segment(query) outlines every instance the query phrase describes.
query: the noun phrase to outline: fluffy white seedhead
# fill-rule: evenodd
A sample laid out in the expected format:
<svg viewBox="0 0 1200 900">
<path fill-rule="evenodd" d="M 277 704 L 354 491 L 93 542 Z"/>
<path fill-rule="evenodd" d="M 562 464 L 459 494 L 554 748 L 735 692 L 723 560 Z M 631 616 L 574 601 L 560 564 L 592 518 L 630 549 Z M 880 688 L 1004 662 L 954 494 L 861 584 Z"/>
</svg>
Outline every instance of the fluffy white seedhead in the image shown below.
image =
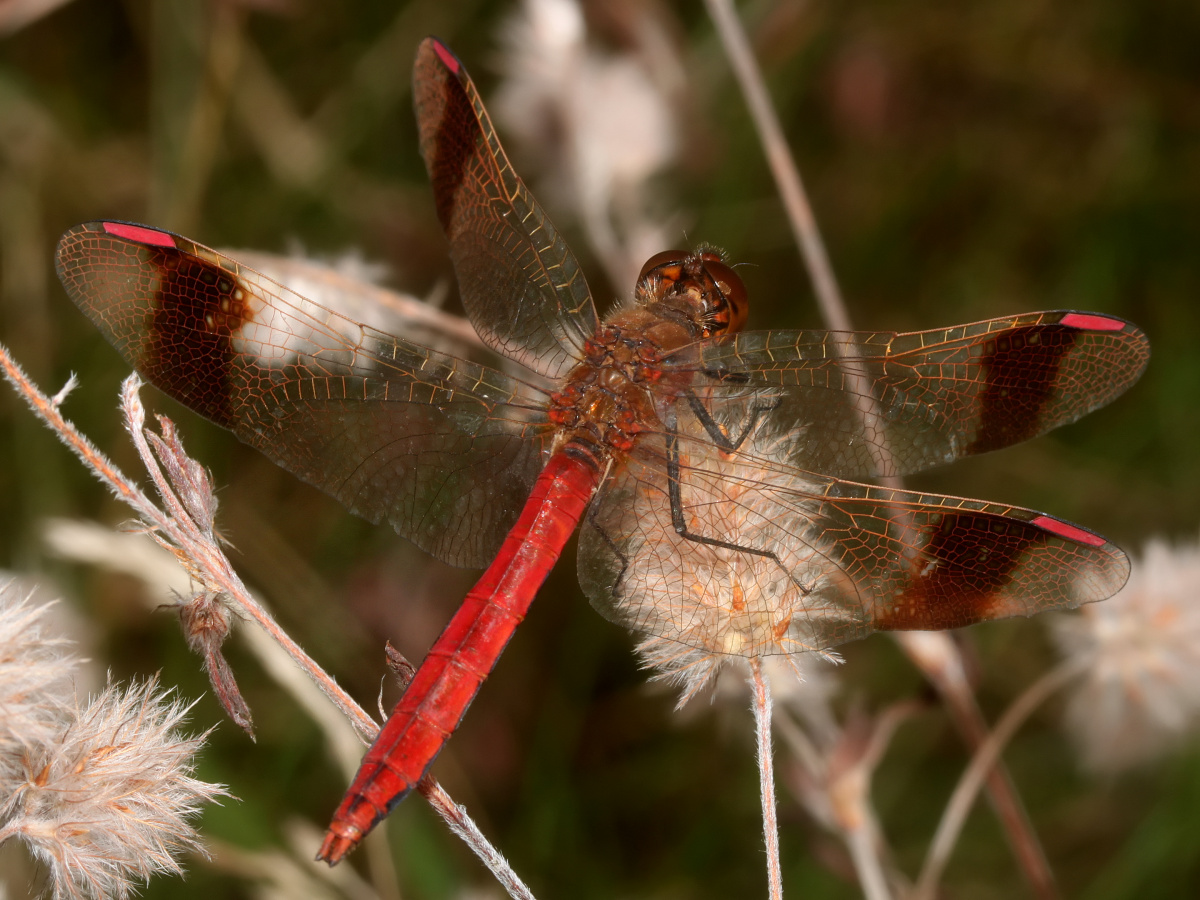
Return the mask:
<svg viewBox="0 0 1200 900">
<path fill-rule="evenodd" d="M 627 258 L 630 264 L 610 273 L 617 284 L 630 285 L 642 260 L 667 245 L 679 226 L 663 220 L 661 193 L 652 180 L 678 158 L 682 144 L 678 99 L 670 94 L 671 44 L 652 14 L 640 17 L 637 28 L 643 47 L 621 53 L 602 53 L 590 44 L 580 4 L 574 0 L 526 0 L 504 26 L 501 64 L 505 77 L 489 104 L 507 139 L 543 173 L 537 190 L 558 207 L 576 211 L 594 248 L 603 259 Z"/>
<path fill-rule="evenodd" d="M 828 575 L 828 565 L 816 534 L 797 541 L 799 524 L 811 520 L 801 490 L 768 505 L 746 502 L 743 493 L 773 476 L 759 464 L 785 454 L 794 435 L 778 435 L 762 429 L 745 441 L 745 450 L 705 460 L 704 469 L 688 473 L 689 502 L 695 516 L 703 515 L 705 533 L 736 536 L 747 545 L 774 554 L 770 556 L 686 540 L 674 532 L 665 493 L 645 491 L 636 500 L 653 508 L 635 507 L 635 521 L 646 526 L 622 548 L 630 561 L 644 560 L 638 588 L 627 597 L 629 625 L 646 636 L 636 649 L 645 668 L 656 670 L 655 679 L 667 681 L 680 689 L 680 708 L 706 686 L 726 663 L 738 663 L 739 675 L 746 660 L 778 659 L 794 678 L 776 680 L 780 691 L 785 680 L 803 681 L 803 659 L 821 656 L 834 663 L 841 659 L 826 649 L 829 624 L 839 613 L 824 607 L 815 590 Z M 747 496 L 771 498 L 766 494 L 750 490 Z M 654 565 L 660 559 L 671 559 L 672 566 Z"/>
<path fill-rule="evenodd" d="M 222 787 L 192 778 L 193 761 L 207 735 L 189 736 L 179 731 L 191 706 L 160 687 L 155 678 L 128 687 L 112 684 L 72 716 L 54 740 L 29 749 L 22 759 L 21 779 L 0 809 L 3 820 L 0 839 L 18 836 L 48 869 L 54 898 L 125 898 L 156 873 L 181 873 L 180 857 L 187 851 L 204 852 L 191 822 L 205 803 L 228 794 Z"/>
<path fill-rule="evenodd" d="M 1085 673 L 1068 703 L 1066 719 L 1086 766 L 1098 771 L 1114 771 L 1154 759 L 1200 725 L 1200 598 L 1200 547 L 1195 544 L 1173 547 L 1157 539 L 1150 542 L 1122 592 L 1106 602 L 1087 606 L 1072 615 L 1055 618 L 1052 631 L 1063 653 L 1085 667 Z"/>
<path fill-rule="evenodd" d="M 0 797 L 8 796 L 21 774 L 24 754 L 54 739 L 62 730 L 74 702 L 72 676 L 77 661 L 68 653 L 70 641 L 46 635 L 46 616 L 51 604 L 36 604 L 12 581 L 0 587 Z"/>
</svg>

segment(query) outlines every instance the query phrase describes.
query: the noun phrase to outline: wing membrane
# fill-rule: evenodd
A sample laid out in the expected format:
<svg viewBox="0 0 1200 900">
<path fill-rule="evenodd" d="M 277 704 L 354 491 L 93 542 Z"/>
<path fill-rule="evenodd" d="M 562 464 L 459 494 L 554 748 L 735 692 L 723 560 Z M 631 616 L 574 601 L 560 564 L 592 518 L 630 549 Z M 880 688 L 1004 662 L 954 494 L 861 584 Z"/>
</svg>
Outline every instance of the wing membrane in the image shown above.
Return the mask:
<svg viewBox="0 0 1200 900">
<path fill-rule="evenodd" d="M 217 251 L 273 281 L 287 286 L 295 293 L 344 316 L 391 335 L 403 335 L 407 340 L 441 352 L 499 369 L 518 378 L 528 378 L 532 373 L 486 347 L 467 319 L 438 308 L 435 300 L 429 302 L 389 289 L 369 280 L 373 274 L 367 265 L 353 258 L 330 265 L 301 257 L 237 248 Z"/>
<path fill-rule="evenodd" d="M 389 521 L 398 532 L 439 558 L 456 565 L 484 566 L 516 517 L 548 451 L 543 395 L 529 385 L 497 371 L 381 332 L 327 309 L 212 250 L 167 232 L 119 223 L 96 222 L 75 227 L 61 238 L 56 267 L 68 294 L 147 380 L 372 522 Z"/>
<path fill-rule="evenodd" d="M 451 246 L 451 254 L 467 314 L 482 338 L 493 348 L 548 378 L 562 377 L 581 358 L 583 343 L 596 333 L 597 318 L 592 298 L 577 260 L 544 212 L 511 167 L 474 86 L 458 60 L 437 39 L 427 38 L 420 46 L 414 68 L 414 91 L 421 146 L 432 183 L 439 217 Z"/>
<path fill-rule="evenodd" d="M 910 333 L 750 332 L 698 344 L 676 355 L 680 368 L 695 367 L 697 391 L 716 413 L 722 404 L 756 396 L 778 427 L 798 435 L 789 464 L 848 479 L 904 474 L 1017 443 L 1074 420 L 1112 400 L 1138 379 L 1150 356 L 1146 336 L 1129 322 L 1103 315 L 1058 311 L 1021 315 L 931 331 Z"/>
<path fill-rule="evenodd" d="M 633 630 L 713 655 L 767 655 L 828 648 L 882 630 L 957 628 L 987 620 L 1073 607 L 1110 597 L 1126 582 L 1130 564 L 1121 549 L 1085 530 L 1028 509 L 959 498 L 887 489 L 815 475 L 771 462 L 786 441 L 756 439 L 748 452 L 713 458 L 685 437 L 679 456 L 680 514 L 687 535 L 679 533 L 673 520 L 665 441 L 660 437 L 645 447 L 607 487 L 585 524 L 579 551 L 580 579 L 594 606 L 606 617 Z"/>
</svg>

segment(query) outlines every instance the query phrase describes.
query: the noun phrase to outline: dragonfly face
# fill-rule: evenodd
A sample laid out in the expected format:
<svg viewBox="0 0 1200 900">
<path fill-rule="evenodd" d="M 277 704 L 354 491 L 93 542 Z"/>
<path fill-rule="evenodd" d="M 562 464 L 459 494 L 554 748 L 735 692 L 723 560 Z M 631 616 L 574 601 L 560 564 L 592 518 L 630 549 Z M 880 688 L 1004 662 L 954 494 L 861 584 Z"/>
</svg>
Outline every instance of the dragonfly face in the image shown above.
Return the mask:
<svg viewBox="0 0 1200 900">
<path fill-rule="evenodd" d="M 694 328 L 696 339 L 709 338 L 742 330 L 746 323 L 749 310 L 748 296 L 742 280 L 724 260 L 723 255 L 711 250 L 702 250 L 694 253 L 673 250 L 661 252 L 651 257 L 641 270 L 636 291 L 637 300 L 656 315 L 687 321 Z"/>
<path fill-rule="evenodd" d="M 371 521 L 385 522 L 446 563 L 489 568 L 425 661 L 366 759 L 331 828 L 321 857 L 335 862 L 421 778 L 473 697 L 580 519 L 579 580 L 595 606 L 612 620 L 698 654 L 761 656 L 827 648 L 881 629 L 950 628 L 1106 599 L 1122 586 L 1130 569 L 1124 553 L 1099 535 L 1039 512 L 996 503 L 873 487 L 864 478 L 913 472 L 1039 435 L 1111 401 L 1138 378 L 1149 357 L 1147 337 L 1129 322 L 1100 314 L 1065 311 L 1029 313 L 916 333 L 746 332 L 747 294 L 737 274 L 713 251 L 659 253 L 643 268 L 634 303 L 601 322 L 575 256 L 508 162 L 472 82 L 448 49 L 428 38 L 418 51 L 413 88 L 422 145 L 465 306 L 480 339 L 530 377 L 513 376 L 352 320 L 184 237 L 111 220 L 76 226 L 59 243 L 56 267 L 67 292 L 145 378 Z"/>
</svg>

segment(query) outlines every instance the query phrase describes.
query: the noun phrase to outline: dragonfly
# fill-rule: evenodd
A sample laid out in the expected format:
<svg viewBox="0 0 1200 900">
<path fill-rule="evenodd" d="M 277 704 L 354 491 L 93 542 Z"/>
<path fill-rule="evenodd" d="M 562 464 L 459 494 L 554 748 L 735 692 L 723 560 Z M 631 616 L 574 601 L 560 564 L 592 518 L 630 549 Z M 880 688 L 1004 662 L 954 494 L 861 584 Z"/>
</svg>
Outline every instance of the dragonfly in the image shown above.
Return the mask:
<svg viewBox="0 0 1200 900">
<path fill-rule="evenodd" d="M 1054 516 L 1008 505 L 867 484 L 1014 444 L 1069 422 L 1111 401 L 1137 379 L 1148 361 L 1148 338 L 1128 321 L 1091 311 L 1036 312 L 914 333 L 744 330 L 749 308 L 743 280 L 717 250 L 665 251 L 647 261 L 630 297 L 601 319 L 575 255 L 509 163 L 472 80 L 445 44 L 428 37 L 415 57 L 414 92 L 421 147 L 466 312 L 480 339 L 505 363 L 495 367 L 374 327 L 322 306 L 220 253 L 163 229 L 110 220 L 80 224 L 61 238 L 55 263 L 66 292 L 145 379 L 373 523 L 385 523 L 441 561 L 486 570 L 431 648 L 376 738 L 333 818 L 317 857 L 336 864 L 418 783 L 455 729 L 577 527 L 579 582 L 600 613 L 641 634 L 719 657 L 820 651 L 880 630 L 943 629 L 1103 600 L 1119 590 L 1130 572 L 1127 556 L 1103 536 Z"/>
</svg>

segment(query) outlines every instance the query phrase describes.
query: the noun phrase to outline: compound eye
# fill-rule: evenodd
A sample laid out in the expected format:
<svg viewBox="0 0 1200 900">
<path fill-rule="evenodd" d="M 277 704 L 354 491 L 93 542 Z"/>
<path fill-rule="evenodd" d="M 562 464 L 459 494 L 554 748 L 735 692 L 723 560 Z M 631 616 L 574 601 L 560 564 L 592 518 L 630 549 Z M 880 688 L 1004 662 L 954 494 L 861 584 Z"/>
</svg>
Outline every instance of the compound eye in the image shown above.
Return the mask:
<svg viewBox="0 0 1200 900">
<path fill-rule="evenodd" d="M 717 333 L 726 333 L 740 331 L 747 321 L 749 303 L 746 289 L 742 280 L 731 267 L 718 259 L 711 259 L 707 253 L 704 259 L 704 268 L 718 288 L 725 302 L 725 309 L 717 310 L 714 319 Z"/>
<path fill-rule="evenodd" d="M 664 268 L 670 269 L 659 274 L 667 280 L 672 281 L 678 280 L 682 265 L 688 255 L 686 252 L 678 250 L 666 250 L 653 255 L 643 266 L 638 277 L 639 284 L 657 269 Z"/>
</svg>

